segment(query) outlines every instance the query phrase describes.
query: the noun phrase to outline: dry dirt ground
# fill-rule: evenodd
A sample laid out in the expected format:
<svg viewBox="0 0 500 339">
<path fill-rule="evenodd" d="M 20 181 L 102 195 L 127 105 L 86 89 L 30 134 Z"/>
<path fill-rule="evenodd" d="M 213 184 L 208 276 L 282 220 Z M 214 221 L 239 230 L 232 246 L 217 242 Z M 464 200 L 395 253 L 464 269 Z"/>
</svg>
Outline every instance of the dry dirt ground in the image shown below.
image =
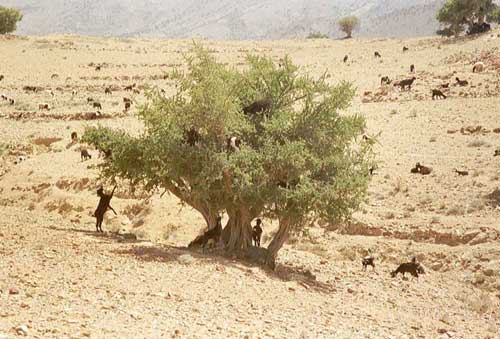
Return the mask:
<svg viewBox="0 0 500 339">
<path fill-rule="evenodd" d="M 184 247 L 205 225 L 195 212 L 181 207 L 173 197 L 155 195 L 146 201 L 120 187 L 112 203 L 119 216 L 108 213 L 103 235 L 96 234 L 92 214 L 97 202 L 95 190 L 100 184 L 95 166 L 100 162 L 97 151 L 91 149 L 92 160 L 81 162 L 78 144 L 70 145 L 70 133 L 76 130 L 80 136 L 86 126 L 100 124 L 139 133 L 142 127 L 133 114 L 144 100 L 144 85 L 158 86 L 172 94 L 173 83 L 162 75 L 176 66 L 183 67 L 183 54 L 193 46 L 191 41 L 68 37 L 0 37 L 0 93 L 16 102 L 0 101 L 0 338 L 141 338 L 499 338 L 500 326 L 500 157 L 493 156 L 500 143 L 500 29 L 490 34 L 454 42 L 437 38 L 402 40 L 308 40 L 261 42 L 229 42 L 201 41 L 221 61 L 241 67 L 247 52 L 269 55 L 277 60 L 287 54 L 306 71 L 318 76 L 327 70 L 331 81 L 350 80 L 359 88 L 350 111 L 366 115 L 370 135 L 378 135 L 377 151 L 380 162 L 369 189 L 369 199 L 350 225 L 326 225 L 308 230 L 301 237 L 293 238 L 280 253 L 278 269 L 274 272 L 203 251 L 189 252 Z M 390 272 L 415 255 L 427 271 L 417 279 L 391 278 Z M 380 86 L 380 77 L 386 75 L 395 80 L 410 77 L 409 64 L 416 65 L 416 81 L 411 91 L 402 92 L 391 86 Z M 431 101 L 430 90 L 450 82 L 446 100 Z M 376 259 L 376 270 L 362 271 L 361 258 L 370 252 Z M 416 161 L 433 168 L 431 175 L 409 174 Z M 101 120 L 93 120 L 95 109 L 86 102 L 89 96 L 103 104 Z M 472 63 L 481 60 L 488 66 L 485 72 L 472 74 Z M 264 245 L 276 225 L 272 220 L 265 220 Z M 124 113 L 122 97 L 134 98 L 132 109 Z M 140 94 L 124 91 L 124 87 L 136 83 Z M 454 86 L 456 76 L 469 82 L 467 87 Z M 40 87 L 36 93 L 23 90 L 24 85 Z M 469 176 L 458 176 L 453 169 L 468 170 Z M 39 103 L 49 103 L 51 111 L 39 110 Z M 112 86 L 112 95 L 103 94 L 106 86 Z M 374 58 L 373 51 L 379 51 L 382 58 Z M 341 62 L 346 53 L 350 57 L 347 63 Z"/>
</svg>

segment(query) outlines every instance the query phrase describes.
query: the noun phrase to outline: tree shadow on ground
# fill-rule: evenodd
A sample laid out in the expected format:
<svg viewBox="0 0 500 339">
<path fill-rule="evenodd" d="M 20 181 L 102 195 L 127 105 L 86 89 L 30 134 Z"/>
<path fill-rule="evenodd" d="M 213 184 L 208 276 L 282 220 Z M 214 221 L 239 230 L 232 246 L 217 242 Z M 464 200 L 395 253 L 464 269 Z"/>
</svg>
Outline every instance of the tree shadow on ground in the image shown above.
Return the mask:
<svg viewBox="0 0 500 339">
<path fill-rule="evenodd" d="M 268 278 L 284 282 L 292 281 L 297 283 L 307 289 L 324 293 L 330 293 L 336 290 L 333 286 L 316 280 L 316 278 L 309 270 L 289 265 L 278 264 L 275 270 L 271 270 L 262 264 L 242 255 L 235 256 L 226 254 L 223 250 L 208 250 L 198 249 L 194 250 L 186 247 L 164 246 L 145 246 L 137 245 L 132 247 L 115 250 L 113 253 L 124 256 L 130 256 L 137 260 L 149 262 L 171 262 L 176 261 L 180 264 L 191 265 L 220 265 L 223 267 L 233 267 L 247 274 L 254 275 L 256 269 L 260 269 Z"/>
<path fill-rule="evenodd" d="M 283 282 L 295 282 L 308 290 L 324 293 L 336 292 L 334 286 L 317 280 L 309 270 L 291 265 L 278 263 L 274 271 L 264 265 L 264 258 L 268 251 L 264 248 L 251 247 L 248 251 L 231 256 L 221 249 L 211 249 L 180 247 L 156 244 L 111 232 L 99 233 L 93 230 L 74 228 L 62 228 L 51 226 L 48 229 L 60 232 L 77 233 L 97 239 L 103 244 L 117 243 L 129 245 L 110 251 L 116 255 L 129 257 L 139 261 L 164 263 L 175 262 L 181 265 L 220 265 L 222 270 L 226 267 L 233 267 L 249 275 L 255 275 L 257 268 L 270 279 Z"/>
</svg>

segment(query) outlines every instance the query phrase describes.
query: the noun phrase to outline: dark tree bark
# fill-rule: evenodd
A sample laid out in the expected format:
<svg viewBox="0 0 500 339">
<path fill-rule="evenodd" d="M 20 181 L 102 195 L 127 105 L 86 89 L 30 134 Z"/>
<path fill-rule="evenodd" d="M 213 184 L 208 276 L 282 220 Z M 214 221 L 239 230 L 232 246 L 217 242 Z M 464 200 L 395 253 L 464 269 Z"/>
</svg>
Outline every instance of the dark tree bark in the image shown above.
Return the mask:
<svg viewBox="0 0 500 339">
<path fill-rule="evenodd" d="M 276 260 L 278 252 L 282 247 L 287 240 L 289 236 L 291 225 L 290 221 L 287 219 L 281 219 L 279 223 L 279 229 L 278 231 L 269 245 L 267 250 L 266 265 L 274 270 L 276 265 Z"/>
<path fill-rule="evenodd" d="M 229 211 L 228 210 L 229 219 L 227 224 L 223 231 L 222 240 L 226 249 L 230 253 L 235 253 L 235 252 L 248 249 L 252 243 L 252 233 L 251 222 L 254 217 L 246 208 L 239 208 Z"/>
</svg>

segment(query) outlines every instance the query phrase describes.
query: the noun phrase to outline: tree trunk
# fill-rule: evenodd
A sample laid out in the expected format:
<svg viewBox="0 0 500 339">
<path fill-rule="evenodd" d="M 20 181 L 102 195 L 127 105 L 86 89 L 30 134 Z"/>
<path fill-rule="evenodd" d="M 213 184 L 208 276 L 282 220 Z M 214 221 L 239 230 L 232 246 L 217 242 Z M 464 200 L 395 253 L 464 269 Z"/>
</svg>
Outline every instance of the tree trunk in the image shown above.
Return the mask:
<svg viewBox="0 0 500 339">
<path fill-rule="evenodd" d="M 276 260 L 278 252 L 282 247 L 288 238 L 290 229 L 290 221 L 287 219 L 282 219 L 279 223 L 279 229 L 271 242 L 268 247 L 268 251 L 266 259 L 266 265 L 274 270 L 276 265 Z"/>
<path fill-rule="evenodd" d="M 252 245 L 252 233 L 251 222 L 253 218 L 249 211 L 243 208 L 240 208 L 232 211 L 228 211 L 229 219 L 227 224 L 223 231 L 222 240 L 227 251 L 231 253 L 246 249 Z"/>
</svg>

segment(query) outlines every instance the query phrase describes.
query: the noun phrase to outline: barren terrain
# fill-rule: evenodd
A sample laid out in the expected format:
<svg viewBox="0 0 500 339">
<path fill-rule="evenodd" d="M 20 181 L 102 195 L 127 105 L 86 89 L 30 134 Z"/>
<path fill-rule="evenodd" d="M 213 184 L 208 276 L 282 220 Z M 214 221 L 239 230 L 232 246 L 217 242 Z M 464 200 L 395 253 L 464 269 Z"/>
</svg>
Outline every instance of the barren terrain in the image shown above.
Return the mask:
<svg viewBox="0 0 500 339">
<path fill-rule="evenodd" d="M 0 37 L 0 93 L 16 102 L 0 101 L 0 338 L 150 338 L 500 338 L 500 156 L 493 157 L 500 145 L 500 29 L 485 36 L 452 41 L 439 38 L 357 40 L 297 40 L 266 42 L 201 41 L 222 62 L 243 68 L 246 52 L 269 55 L 278 60 L 287 54 L 306 71 L 318 77 L 327 70 L 331 82 L 347 80 L 357 85 L 357 94 L 350 111 L 366 115 L 370 136 L 377 136 L 378 165 L 369 188 L 369 198 L 350 225 L 324 225 L 309 229 L 302 237 L 293 237 L 281 251 L 275 272 L 206 251 L 188 251 L 185 247 L 205 225 L 200 215 L 181 207 L 175 197 L 155 195 L 147 199 L 120 187 L 112 203 L 119 215 L 107 214 L 103 235 L 96 234 L 92 214 L 98 201 L 95 190 L 101 184 L 96 167 L 100 160 L 97 151 L 90 149 L 92 160 L 80 161 L 80 144 L 69 143 L 72 130 L 81 135 L 86 126 L 101 124 L 139 133 L 142 127 L 134 115 L 139 105 L 145 102 L 144 87 L 157 85 L 171 95 L 175 88 L 164 72 L 184 65 L 183 54 L 193 46 L 191 41 L 148 39 L 85 38 L 74 36 L 28 37 Z M 390 276 L 391 271 L 415 255 L 427 271 L 417 279 Z M 416 80 L 411 91 L 401 91 L 393 86 L 380 86 L 381 75 L 399 80 L 411 77 L 410 63 L 416 66 Z M 450 82 L 446 100 L 431 100 L 431 90 Z M 417 161 L 434 169 L 429 176 L 409 173 Z M 361 258 L 370 253 L 375 257 L 376 269 L 361 270 Z M 264 246 L 277 225 L 273 220 L 264 220 Z M 481 73 L 471 73 L 475 61 L 483 61 L 487 69 Z M 101 117 L 87 101 L 89 96 L 102 104 Z M 124 112 L 122 97 L 134 98 L 131 111 Z M 455 77 L 469 81 L 468 87 L 455 86 Z M 136 82 L 139 95 L 123 90 Z M 468 170 L 468 176 L 458 176 L 453 169 Z M 50 110 L 40 110 L 40 103 L 49 103 Z M 37 86 L 36 92 L 22 90 L 26 86 Z M 112 87 L 112 95 L 103 94 L 108 85 Z M 378 50 L 383 58 L 373 57 Z M 348 63 L 341 62 L 347 53 Z"/>
</svg>

